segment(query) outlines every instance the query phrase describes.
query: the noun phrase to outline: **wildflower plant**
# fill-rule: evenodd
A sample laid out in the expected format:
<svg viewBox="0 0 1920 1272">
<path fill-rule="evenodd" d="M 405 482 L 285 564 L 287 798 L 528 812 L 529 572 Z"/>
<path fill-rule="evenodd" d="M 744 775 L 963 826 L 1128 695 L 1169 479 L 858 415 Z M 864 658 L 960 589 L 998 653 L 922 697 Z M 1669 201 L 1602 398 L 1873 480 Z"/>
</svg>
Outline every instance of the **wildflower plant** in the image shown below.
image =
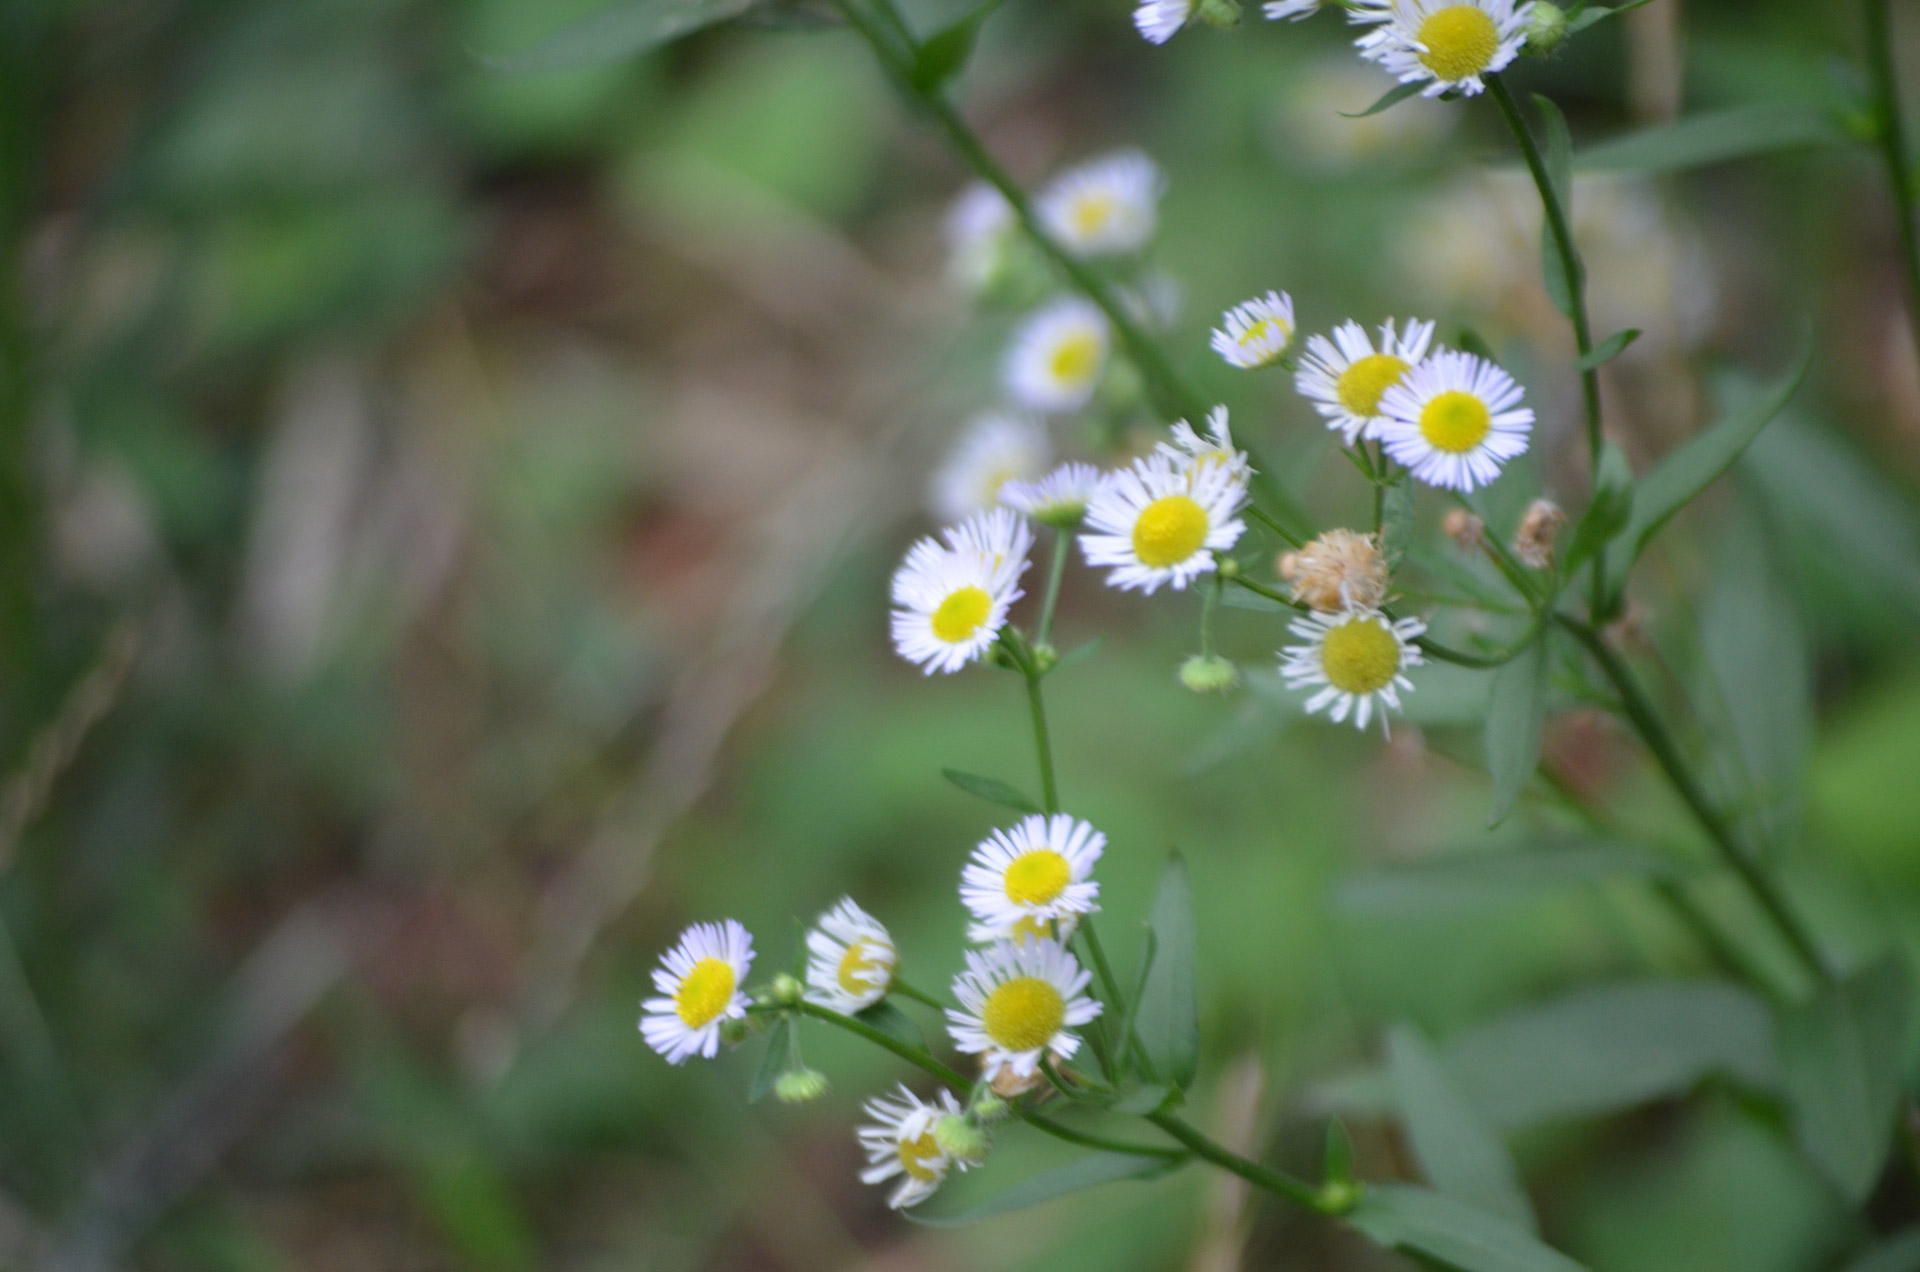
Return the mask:
<svg viewBox="0 0 1920 1272">
<path fill-rule="evenodd" d="M 1500 530 L 1482 499 L 1536 443 L 1534 395 L 1471 331 L 1443 340 L 1434 322 L 1354 317 L 1300 340 L 1293 297 L 1275 288 L 1226 310 L 1210 344 L 1231 375 L 1279 367 L 1326 426 L 1300 433 L 1350 460 L 1349 479 L 1371 495 L 1371 525 L 1321 528 L 1294 502 L 1261 456 L 1275 429 L 1230 420 L 1179 371 L 1200 349 L 1163 347 L 1126 299 L 1157 226 L 1165 178 L 1148 156 L 1130 149 L 1065 172 L 1030 199 L 955 110 L 946 93 L 996 0 L 940 31 L 916 33 L 890 0 L 830 0 L 832 10 L 976 175 L 948 223 L 957 279 L 976 291 L 1019 239 L 1048 268 L 1051 293 L 1018 321 L 990 397 L 1023 414 L 993 437 L 969 436 L 940 487 L 954 523 L 911 547 L 893 580 L 891 634 L 900 656 L 930 672 L 1015 677 L 1023 684 L 1038 796 L 1001 777 L 949 776 L 1010 816 L 971 853 L 953 843 L 954 919 L 975 942 L 942 994 L 911 986 L 899 974 L 913 959 L 850 897 L 807 933 L 800 971 L 747 987 L 753 944 L 738 924 L 697 925 L 665 956 L 641 1025 L 647 1042 L 674 1064 L 755 1032 L 769 1035 L 757 1090 L 801 1098 L 825 1089 L 797 1049 L 801 1025 L 847 1031 L 899 1058 L 917 1082 L 871 1100 L 858 1139 L 891 1207 L 928 1203 L 953 1171 L 988 1168 L 995 1137 L 1031 1132 L 1080 1146 L 1085 1158 L 1002 1194 L 993 1214 L 1094 1184 L 1210 1165 L 1377 1242 L 1468 1272 L 1561 1272 L 1579 1266 L 1542 1242 L 1507 1150 L 1415 1033 L 1390 1034 L 1386 1069 L 1426 1187 L 1357 1179 L 1344 1127 L 1331 1121 L 1322 1175 L 1304 1179 L 1216 1142 L 1181 1113 L 1200 1068 L 1194 918 L 1186 860 L 1169 859 L 1125 984 L 1101 939 L 1101 862 L 1150 850 L 1120 826 L 1097 826 L 1064 810 L 1047 718 L 1046 681 L 1075 660 L 1055 650 L 1054 621 L 1076 538 L 1087 570 L 1075 583 L 1114 589 L 1136 604 L 1196 606 L 1200 649 L 1177 673 L 1196 692 L 1229 693 L 1246 678 L 1212 646 L 1215 610 L 1227 603 L 1262 615 L 1286 690 L 1316 726 L 1387 727 L 1435 666 L 1485 673 L 1484 739 L 1494 822 L 1535 788 L 1601 833 L 1615 822 L 1541 762 L 1547 716 L 1568 703 L 1609 715 L 1642 746 L 1714 855 L 1721 880 L 1768 927 L 1787 975 L 1740 952 L 1722 917 L 1664 879 L 1652 891 L 1703 948 L 1754 991 L 1781 1043 L 1784 1126 L 1851 1203 L 1862 1202 L 1889 1148 L 1909 988 L 1902 963 L 1842 963 L 1661 708 L 1621 635 L 1629 575 L 1660 530 L 1734 463 L 1797 389 L 1809 352 L 1739 409 L 1641 474 L 1605 435 L 1598 373 L 1638 332 L 1596 338 L 1587 315 L 1584 262 L 1569 229 L 1571 135 L 1553 103 L 1536 97 L 1531 119 L 1502 77 L 1518 57 L 1547 52 L 1639 2 L 1559 8 L 1539 0 L 1278 0 L 1263 7 L 1272 19 L 1337 18 L 1354 29 L 1357 56 L 1382 71 L 1380 112 L 1413 95 L 1486 99 L 1512 134 L 1542 207 L 1544 283 L 1575 344 L 1585 496 L 1533 501 L 1519 523 Z M 1087 410 L 1115 373 L 1135 376 L 1158 443 L 1069 461 L 1052 471 L 1047 423 Z M 1496 597 L 1419 594 L 1403 586 L 1418 558 L 1474 559 L 1500 590 Z M 1909 235 L 1912 197 L 1889 62 L 1875 72 L 1879 139 L 1890 148 Z M 1196 19 L 1230 26 L 1223 5 L 1147 0 L 1133 19 L 1155 45 Z M 1021 578 L 1039 537 L 1051 548 L 1045 583 L 1028 599 Z M 1920 294 L 1920 249 L 1907 242 L 1907 260 Z M 909 1012 L 946 1032 L 936 1045 Z"/>
</svg>

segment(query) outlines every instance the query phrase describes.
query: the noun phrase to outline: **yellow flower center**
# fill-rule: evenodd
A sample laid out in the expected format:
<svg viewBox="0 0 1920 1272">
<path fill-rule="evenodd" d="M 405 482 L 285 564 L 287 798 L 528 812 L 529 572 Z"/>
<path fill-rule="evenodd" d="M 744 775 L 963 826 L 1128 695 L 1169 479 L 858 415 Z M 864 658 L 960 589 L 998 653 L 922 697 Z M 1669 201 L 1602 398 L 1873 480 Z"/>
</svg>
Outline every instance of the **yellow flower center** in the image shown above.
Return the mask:
<svg viewBox="0 0 1920 1272">
<path fill-rule="evenodd" d="M 885 949 L 876 942 L 861 939 L 849 944 L 838 965 L 836 977 L 841 988 L 850 994 L 860 995 L 885 986 L 891 979 L 890 962 L 884 957 Z M 880 973 L 878 977 L 871 976 L 875 972 Z"/>
<path fill-rule="evenodd" d="M 674 996 L 674 1006 L 679 1018 L 690 1028 L 698 1029 L 710 1023 L 724 1012 L 732 999 L 736 985 L 735 973 L 730 964 L 718 958 L 709 957 L 699 960 L 684 978 Z"/>
<path fill-rule="evenodd" d="M 957 590 L 946 597 L 932 615 L 931 626 L 935 636 L 943 642 L 958 643 L 971 638 L 987 618 L 991 607 L 991 597 L 982 589 L 975 586 L 967 586 Z"/>
<path fill-rule="evenodd" d="M 1055 925 L 1052 919 L 1036 919 L 1030 916 L 1023 916 L 1012 926 L 1012 939 L 1017 945 L 1030 938 L 1036 939 L 1053 937 L 1055 933 Z"/>
<path fill-rule="evenodd" d="M 1093 236 L 1109 223 L 1117 210 L 1117 202 L 1109 193 L 1086 194 L 1074 202 L 1069 215 L 1069 219 L 1076 233 L 1083 237 Z"/>
<path fill-rule="evenodd" d="M 1070 865 L 1062 855 L 1050 849 L 1038 849 L 1026 853 L 1014 860 L 1005 870 L 1004 887 L 1008 899 L 1019 905 L 1041 905 L 1052 901 L 1060 895 L 1070 881 Z"/>
<path fill-rule="evenodd" d="M 1048 363 L 1050 373 L 1055 380 L 1064 384 L 1081 384 L 1091 380 L 1098 370 L 1102 354 L 1102 343 L 1098 334 L 1091 331 L 1082 331 L 1068 335 L 1055 346 Z"/>
<path fill-rule="evenodd" d="M 1419 422 L 1422 435 L 1436 449 L 1452 453 L 1462 453 L 1470 451 L 1480 444 L 1491 429 L 1491 415 L 1485 404 L 1472 394 L 1456 389 L 1437 394 L 1423 408 Z"/>
<path fill-rule="evenodd" d="M 1290 339 L 1291 329 L 1277 318 L 1268 317 L 1258 320 L 1239 336 L 1237 343 L 1242 350 L 1251 354 L 1264 345 L 1264 352 L 1261 356 L 1261 366 L 1276 360 L 1285 352 Z"/>
<path fill-rule="evenodd" d="M 1321 654 L 1323 668 L 1330 682 L 1343 691 L 1358 695 L 1373 693 L 1390 684 L 1399 669 L 1401 654 L 1398 640 L 1384 624 L 1373 618 L 1355 617 L 1329 631 L 1324 638 Z"/>
<path fill-rule="evenodd" d="M 1207 514 L 1198 503 L 1184 495 L 1169 495 L 1156 500 L 1145 508 L 1138 517 L 1132 536 L 1133 549 L 1140 562 L 1152 568 L 1166 568 L 1188 560 L 1203 544 L 1210 529 Z"/>
<path fill-rule="evenodd" d="M 1372 354 L 1355 360 L 1336 380 L 1336 395 L 1343 406 L 1356 417 L 1371 417 L 1377 415 L 1380 401 L 1386 390 L 1396 384 L 1409 368 L 1404 360 L 1389 354 Z"/>
<path fill-rule="evenodd" d="M 1024 976 L 1009 980 L 995 989 L 986 1001 L 982 1015 L 985 1032 L 996 1045 L 1012 1053 L 1041 1049 L 1059 1031 L 1064 1021 L 1065 1003 L 1061 994 L 1051 983 L 1038 977 Z"/>
<path fill-rule="evenodd" d="M 916 1139 L 899 1141 L 897 1150 L 900 1164 L 910 1177 L 925 1182 L 940 1178 L 940 1172 L 926 1163 L 937 1163 L 942 1155 L 930 1129 Z"/>
<path fill-rule="evenodd" d="M 1428 50 L 1418 55 L 1420 59 L 1440 80 L 1453 81 L 1466 79 L 1483 72 L 1493 60 L 1499 48 L 1499 30 L 1493 18 L 1475 4 L 1460 4 L 1435 12 L 1422 23 L 1417 35 L 1418 42 Z"/>
</svg>

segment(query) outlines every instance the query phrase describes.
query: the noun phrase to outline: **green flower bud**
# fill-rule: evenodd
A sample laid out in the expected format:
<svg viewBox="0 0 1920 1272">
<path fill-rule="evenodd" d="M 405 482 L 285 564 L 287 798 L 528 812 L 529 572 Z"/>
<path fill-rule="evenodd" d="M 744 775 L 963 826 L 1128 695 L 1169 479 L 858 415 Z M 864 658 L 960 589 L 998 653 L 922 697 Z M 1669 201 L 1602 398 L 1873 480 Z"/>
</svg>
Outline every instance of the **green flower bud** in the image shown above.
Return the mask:
<svg viewBox="0 0 1920 1272">
<path fill-rule="evenodd" d="M 1007 1101 L 983 1087 L 973 1102 L 971 1111 L 980 1122 L 987 1124 L 993 1124 L 1005 1119 L 1010 1114 L 1010 1107 Z"/>
<path fill-rule="evenodd" d="M 1239 577 L 1242 572 L 1242 567 L 1238 561 L 1230 557 L 1222 555 L 1216 555 L 1216 571 L 1223 580 L 1231 580 Z"/>
<path fill-rule="evenodd" d="M 1057 664 L 1059 655 L 1055 647 L 1050 644 L 1035 645 L 1032 651 L 1033 664 L 1037 672 L 1044 673 Z"/>
<path fill-rule="evenodd" d="M 775 1081 L 774 1092 L 776 1099 L 785 1104 L 803 1104 L 819 1098 L 827 1092 L 829 1083 L 825 1074 L 810 1068 L 803 1068 L 782 1073 Z"/>
<path fill-rule="evenodd" d="M 1179 671 L 1179 677 L 1184 686 L 1196 693 L 1219 693 L 1232 688 L 1238 681 L 1237 669 L 1231 662 L 1216 655 L 1195 655 L 1184 662 Z"/>
<path fill-rule="evenodd" d="M 1523 50 L 1527 54 L 1540 57 L 1550 56 L 1563 44 L 1567 36 L 1569 23 L 1566 12 L 1558 6 L 1545 0 L 1536 0 L 1527 28 L 1527 38 Z"/>
<path fill-rule="evenodd" d="M 945 1154 L 963 1165 L 974 1165 L 984 1160 L 991 1146 L 991 1134 L 964 1115 L 949 1114 L 936 1121 L 933 1133 L 935 1144 Z"/>
<path fill-rule="evenodd" d="M 1193 19 L 1221 29 L 1229 29 L 1239 25 L 1242 14 L 1241 6 L 1238 0 L 1199 0 L 1194 11 Z"/>
<path fill-rule="evenodd" d="M 721 1041 L 728 1046 L 737 1046 L 747 1038 L 751 1030 L 750 1020 L 742 1018 L 727 1018 L 720 1023 L 719 1034 Z"/>
<path fill-rule="evenodd" d="M 778 1004 L 788 1007 L 796 1006 L 803 1000 L 805 989 L 803 983 L 793 976 L 783 972 L 774 977 L 771 987 L 772 998 Z"/>
</svg>

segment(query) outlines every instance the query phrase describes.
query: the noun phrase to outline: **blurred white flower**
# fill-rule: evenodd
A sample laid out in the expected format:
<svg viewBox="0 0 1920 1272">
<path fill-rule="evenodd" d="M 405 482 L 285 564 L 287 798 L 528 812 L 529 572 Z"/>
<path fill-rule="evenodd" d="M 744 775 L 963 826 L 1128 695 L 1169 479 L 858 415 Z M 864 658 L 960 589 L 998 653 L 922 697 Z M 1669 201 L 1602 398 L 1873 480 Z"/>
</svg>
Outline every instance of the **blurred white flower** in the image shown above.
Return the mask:
<svg viewBox="0 0 1920 1272">
<path fill-rule="evenodd" d="M 1039 193 L 1034 204 L 1041 221 L 1064 250 L 1082 257 L 1125 254 L 1139 251 L 1151 240 L 1157 227 L 1158 202 L 1166 185 L 1158 166 L 1139 150 L 1125 150 L 1086 162 L 1060 174 Z"/>
<path fill-rule="evenodd" d="M 1064 297 L 1046 304 L 1028 316 L 1013 335 L 1005 366 L 1005 386 L 1010 397 L 1027 409 L 1044 412 L 1064 412 L 1079 409 L 1091 398 L 1106 363 L 1109 345 L 1109 326 L 1105 315 L 1090 302 L 1076 297 Z"/>
<path fill-rule="evenodd" d="M 1211 332 L 1211 348 L 1231 365 L 1246 369 L 1257 369 L 1269 366 L 1285 356 L 1292 344 L 1295 330 L 1294 306 L 1290 295 L 1270 291 L 1264 296 L 1251 299 L 1228 309 L 1223 316 L 1222 325 Z"/>
<path fill-rule="evenodd" d="M 1052 458 L 1052 447 L 1043 422 L 1026 414 L 987 412 L 972 419 L 960 435 L 948 457 L 931 476 L 928 495 L 932 511 L 943 521 L 956 521 L 997 505 L 1002 487 L 1010 480 L 1034 478 L 1045 471 Z"/>
<path fill-rule="evenodd" d="M 874 1124 L 858 1128 L 857 1137 L 870 1163 L 861 1173 L 862 1183 L 878 1184 L 899 1176 L 900 1182 L 887 1199 L 892 1209 L 912 1207 L 933 1194 L 955 1162 L 936 1142 L 934 1128 L 941 1118 L 963 1112 L 950 1090 L 940 1089 L 933 1101 L 922 1101 L 902 1084 L 897 1098 L 874 1097 L 863 1108 Z M 967 1163 L 956 1163 L 966 1170 Z"/>
<path fill-rule="evenodd" d="M 1273 120 L 1283 161 L 1302 160 L 1307 167 L 1326 172 L 1342 172 L 1387 161 L 1429 157 L 1459 123 L 1461 108 L 1455 104 L 1419 98 L 1372 115 L 1361 114 L 1382 95 L 1378 73 L 1344 55 L 1319 59 L 1290 79 L 1275 101 Z"/>
<path fill-rule="evenodd" d="M 988 287 L 1001 266 L 1007 244 L 1017 230 L 1017 219 L 1013 209 L 999 190 L 984 182 L 974 182 L 961 191 L 947 213 L 944 228 L 949 255 L 948 273 L 955 284 L 970 293 L 977 293 Z"/>
</svg>

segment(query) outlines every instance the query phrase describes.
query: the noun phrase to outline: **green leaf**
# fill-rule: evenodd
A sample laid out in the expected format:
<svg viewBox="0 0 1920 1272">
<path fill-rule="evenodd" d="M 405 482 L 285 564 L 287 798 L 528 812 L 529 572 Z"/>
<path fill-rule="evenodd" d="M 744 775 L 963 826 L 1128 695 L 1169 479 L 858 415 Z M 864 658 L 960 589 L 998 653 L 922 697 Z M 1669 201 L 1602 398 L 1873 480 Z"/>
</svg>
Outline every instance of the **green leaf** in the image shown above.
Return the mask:
<svg viewBox="0 0 1920 1272">
<path fill-rule="evenodd" d="M 1345 118 L 1364 118 L 1382 112 L 1420 92 L 1425 85 L 1420 83 L 1402 83 L 1388 90 L 1365 110 L 1357 113 L 1338 112 Z"/>
<path fill-rule="evenodd" d="M 997 779 L 952 769 L 942 769 L 943 775 L 953 784 L 962 790 L 989 802 L 1029 814 L 1035 814 L 1041 811 L 1035 802 L 1007 783 Z"/>
<path fill-rule="evenodd" d="M 1542 628 L 1523 652 L 1495 671 L 1484 734 L 1487 762 L 1492 781 L 1493 793 L 1489 825 L 1497 825 L 1509 813 L 1538 767 L 1547 707 L 1547 642 Z"/>
<path fill-rule="evenodd" d="M 1335 1116 L 1329 1119 L 1323 1161 L 1323 1178 L 1330 1183 L 1346 1183 L 1355 1180 L 1355 1157 L 1351 1138 L 1342 1120 Z"/>
<path fill-rule="evenodd" d="M 1358 1206 L 1345 1217 L 1349 1224 L 1377 1242 L 1463 1272 L 1582 1272 L 1584 1266 L 1538 1241 L 1533 1235 L 1501 1218 L 1440 1193 L 1404 1185 L 1370 1185 Z"/>
<path fill-rule="evenodd" d="M 1594 370 L 1618 357 L 1640 337 L 1642 330 L 1630 328 L 1617 332 L 1603 341 L 1588 353 L 1576 359 L 1575 366 L 1578 371 Z"/>
<path fill-rule="evenodd" d="M 1052 669 L 1056 671 L 1080 662 L 1093 655 L 1101 647 L 1104 637 L 1096 636 L 1058 657 Z"/>
<path fill-rule="evenodd" d="M 577 70 L 625 60 L 703 28 L 742 15 L 760 0 L 623 0 L 596 14 L 564 28 L 525 52 L 479 59 L 486 68 L 499 73 L 528 74 Z"/>
<path fill-rule="evenodd" d="M 1475 330 L 1462 327 L 1453 343 L 1459 350 L 1498 364 L 1499 360 L 1488 341 Z"/>
<path fill-rule="evenodd" d="M 1567 31 L 1569 37 L 1591 27 L 1607 18 L 1628 12 L 1652 2 L 1652 0 L 1628 0 L 1628 2 L 1613 7 L 1591 6 L 1570 16 Z"/>
<path fill-rule="evenodd" d="M 1605 548 L 1629 523 L 1634 501 L 1633 479 L 1629 462 L 1623 450 L 1613 442 L 1603 442 L 1599 466 L 1595 476 L 1593 498 L 1571 535 L 1565 557 L 1564 572 L 1570 576 L 1591 557 Z"/>
<path fill-rule="evenodd" d="M 1514 1162 L 1502 1141 L 1458 1091 L 1423 1037 L 1412 1026 L 1398 1025 L 1387 1034 L 1389 1067 L 1408 1139 L 1423 1174 L 1435 1188 L 1537 1234 L 1537 1222 Z"/>
<path fill-rule="evenodd" d="M 1198 1065 L 1198 1026 L 1195 936 L 1192 888 L 1184 859 L 1175 852 L 1164 871 L 1148 918 L 1156 949 L 1135 1012 L 1135 1029 L 1159 1079 L 1184 1089 L 1191 1081 Z"/>
<path fill-rule="evenodd" d="M 1809 337 L 1782 377 L 1757 396 L 1670 454 L 1637 482 L 1628 526 L 1608 550 L 1608 577 L 1618 584 L 1655 534 L 1681 509 L 1726 472 L 1797 391 L 1811 359 L 1812 345 Z"/>
<path fill-rule="evenodd" d="M 783 1015 L 775 1021 L 767 1036 L 767 1047 L 761 1064 L 751 1085 L 748 1098 L 749 1103 L 756 1103 L 770 1093 L 780 1075 L 799 1065 L 795 1024 L 791 1017 Z"/>
<path fill-rule="evenodd" d="M 1547 143 L 1544 157 L 1549 181 L 1566 225 L 1572 226 L 1573 192 L 1571 174 L 1571 138 L 1564 116 L 1549 98 L 1536 94 L 1533 99 L 1544 120 Z M 1576 299 L 1584 285 L 1585 273 L 1576 248 L 1570 268 L 1561 256 L 1550 225 L 1543 217 L 1541 232 L 1541 251 L 1543 276 L 1547 292 L 1558 310 L 1571 317 L 1575 313 Z"/>
<path fill-rule="evenodd" d="M 1335 891 L 1335 903 L 1349 911 L 1390 914 L 1424 913 L 1515 903 L 1551 890 L 1630 880 L 1679 879 L 1691 870 L 1670 857 L 1622 844 L 1595 842 L 1505 851 L 1440 856 L 1415 863 L 1382 868 L 1344 880 Z"/>
<path fill-rule="evenodd" d="M 1155 1111 L 1166 1105 L 1173 1092 L 1166 1086 L 1151 1084 L 1129 1090 L 1111 1106 L 1113 1112 L 1133 1116 L 1141 1116 Z"/>
<path fill-rule="evenodd" d="M 1908 971 L 1898 955 L 1887 958 L 1809 1001 L 1781 1013 L 1780 1048 L 1795 1137 L 1805 1154 L 1850 1203 L 1859 1204 L 1873 1188 L 1892 1138 L 1912 992 Z"/>
<path fill-rule="evenodd" d="M 1221 603 L 1230 607 L 1265 613 L 1296 613 L 1292 607 L 1242 587 L 1230 586 L 1221 592 Z"/>
<path fill-rule="evenodd" d="M 1574 165 L 1581 170 L 1623 170 L 1647 173 L 1676 171 L 1806 145 L 1845 141 L 1847 136 L 1830 110 L 1811 102 L 1770 102 L 1694 115 L 1595 145 L 1575 156 Z"/>
<path fill-rule="evenodd" d="M 1906 1229 L 1874 1245 L 1845 1265 L 1841 1272 L 1920 1272 L 1920 1225 Z"/>
<path fill-rule="evenodd" d="M 1389 564 L 1396 564 L 1403 559 L 1413 540 L 1415 508 L 1414 482 L 1404 472 L 1386 488 L 1382 506 L 1381 548 Z"/>
<path fill-rule="evenodd" d="M 906 1045 L 926 1050 L 928 1045 L 923 1032 L 915 1021 L 890 1001 L 884 999 L 856 1014 L 856 1018 L 885 1034 Z"/>
<path fill-rule="evenodd" d="M 924 93 L 935 92 L 960 72 L 971 55 L 981 26 L 1001 0 L 984 0 L 964 16 L 931 36 L 921 45 L 912 67 L 911 78 L 914 87 Z"/>
<path fill-rule="evenodd" d="M 911 1221 L 930 1227 L 960 1227 L 1027 1208 L 1098 1185 L 1124 1180 L 1148 1180 L 1162 1177 L 1183 1164 L 1184 1160 L 1111 1152 L 1096 1152 L 1028 1179 L 988 1201 L 952 1214 L 927 1214 L 913 1209 L 901 1212 Z"/>
</svg>

